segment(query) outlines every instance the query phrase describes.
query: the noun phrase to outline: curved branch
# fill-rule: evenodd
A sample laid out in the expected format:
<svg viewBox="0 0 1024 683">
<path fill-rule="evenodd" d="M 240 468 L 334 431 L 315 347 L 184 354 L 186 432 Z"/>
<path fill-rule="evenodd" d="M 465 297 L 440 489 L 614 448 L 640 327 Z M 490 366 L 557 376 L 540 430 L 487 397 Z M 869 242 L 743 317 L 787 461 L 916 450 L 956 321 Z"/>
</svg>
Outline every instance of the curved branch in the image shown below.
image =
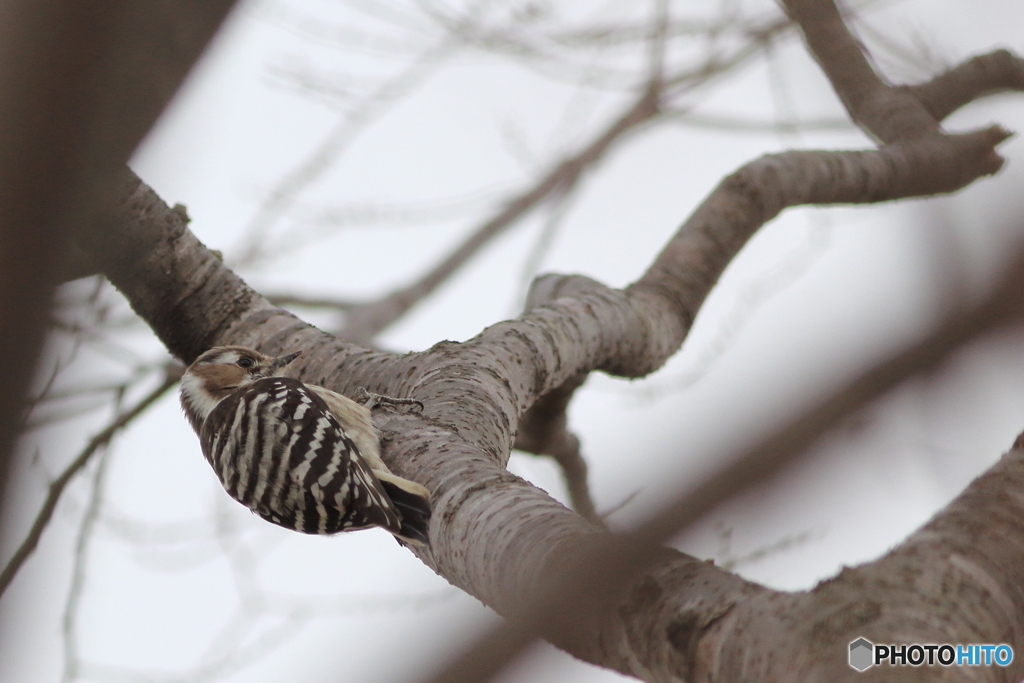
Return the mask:
<svg viewBox="0 0 1024 683">
<path fill-rule="evenodd" d="M 1000 92 L 1024 90 L 1024 61 L 1007 50 L 1002 49 L 975 57 L 937 76 L 929 82 L 910 88 L 911 92 L 927 109 L 935 119 L 941 121 L 961 107 L 977 99 Z"/>
<path fill-rule="evenodd" d="M 765 156 L 748 164 L 722 182 L 683 225 L 641 279 L 626 290 L 637 296 L 651 295 L 668 300 L 688 328 L 710 290 L 733 257 L 754 232 L 787 207 L 808 204 L 870 203 L 956 191 L 981 177 L 995 173 L 1003 164 L 993 148 L 1009 136 L 1002 128 L 996 127 L 961 135 L 933 135 L 907 143 L 896 143 L 871 151 L 794 151 Z"/>
<path fill-rule="evenodd" d="M 787 12 L 800 26 L 809 49 L 823 70 L 851 117 L 864 131 L 878 140 L 887 143 L 937 132 L 939 128 L 937 121 L 914 96 L 904 90 L 890 86 L 877 75 L 865 56 L 862 45 L 852 36 L 833 0 L 782 0 Z"/>
<path fill-rule="evenodd" d="M 594 369 L 625 376 L 641 376 L 659 367 L 680 346 L 698 309 L 722 270 L 754 231 L 786 207 L 808 203 L 873 202 L 952 191 L 1000 168 L 994 148 L 1007 135 L 997 127 L 963 135 L 915 134 L 868 152 L 789 152 L 756 160 L 722 182 L 669 243 L 645 275 L 626 290 L 613 290 L 585 278 L 548 276 L 537 283 L 537 297 L 546 302 L 515 320 L 496 324 L 465 344 L 443 342 L 426 351 L 400 357 L 366 350 L 325 334 L 274 307 L 225 268 L 145 186 L 134 184 L 109 234 L 93 234 L 87 249 L 105 262 L 105 271 L 174 353 L 187 362 L 210 345 L 241 343 L 272 353 L 301 348 L 305 352 L 293 369 L 299 378 L 352 394 L 359 385 L 377 393 L 413 397 L 425 404 L 422 415 L 397 414 L 381 417 L 386 460 L 398 473 L 427 485 L 434 495 L 429 547 L 417 554 L 444 577 L 507 616 L 523 615 L 527 605 L 554 594 L 565 604 L 580 604 L 583 620 L 554 613 L 544 629 L 558 645 L 592 662 L 651 679 L 688 678 L 719 655 L 702 649 L 704 642 L 748 643 L 736 634 L 748 617 L 769 620 L 780 607 L 794 611 L 799 597 L 767 590 L 693 558 L 632 540 L 612 538 L 503 468 L 522 417 L 539 398 Z M 549 583 L 565 567 L 575 567 L 586 579 L 570 585 Z M 594 569 L 608 552 L 624 560 L 612 570 Z M 765 637 L 799 639 L 807 633 L 786 627 Z M 765 641 L 755 641 L 751 657 L 758 657 Z M 579 587 L 594 587 L 589 603 Z M 528 621 L 524 640 L 538 624 Z"/>
</svg>

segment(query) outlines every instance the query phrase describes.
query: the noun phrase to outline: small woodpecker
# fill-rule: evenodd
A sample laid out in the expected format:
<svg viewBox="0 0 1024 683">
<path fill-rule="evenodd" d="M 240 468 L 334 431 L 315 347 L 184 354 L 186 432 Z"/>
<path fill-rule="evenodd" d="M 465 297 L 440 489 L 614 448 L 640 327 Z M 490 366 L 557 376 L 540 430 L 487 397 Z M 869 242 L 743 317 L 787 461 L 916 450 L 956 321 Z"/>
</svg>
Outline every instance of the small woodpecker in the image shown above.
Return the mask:
<svg viewBox="0 0 1024 683">
<path fill-rule="evenodd" d="M 430 513 L 430 494 L 424 486 L 394 475 L 380 459 L 379 437 L 368 408 L 328 389 L 277 375 L 302 352 L 272 358 L 246 347 L 224 346 L 205 351 L 188 367 L 181 381 L 181 402 L 185 415 L 199 437 L 204 455 L 229 494 L 256 514 L 277 525 L 311 534 L 328 534 L 379 526 L 411 545 L 426 545 Z"/>
</svg>

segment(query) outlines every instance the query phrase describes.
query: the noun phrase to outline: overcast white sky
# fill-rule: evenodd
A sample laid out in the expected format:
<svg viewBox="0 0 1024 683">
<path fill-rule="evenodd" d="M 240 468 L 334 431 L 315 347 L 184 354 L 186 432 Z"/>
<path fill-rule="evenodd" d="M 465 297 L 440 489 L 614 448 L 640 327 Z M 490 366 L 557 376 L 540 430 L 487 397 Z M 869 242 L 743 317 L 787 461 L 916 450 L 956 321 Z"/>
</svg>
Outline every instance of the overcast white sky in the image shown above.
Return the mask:
<svg viewBox="0 0 1024 683">
<path fill-rule="evenodd" d="M 560 71 L 445 43 L 412 2 L 251 0 L 243 3 L 131 165 L 167 202 L 186 204 L 199 239 L 237 263 L 260 202 L 327 137 L 353 102 L 384 78 L 405 73 L 410 92 L 376 108 L 369 123 L 337 139 L 344 150 L 268 233 L 273 256 L 237 270 L 258 290 L 360 298 L 382 293 L 420 274 L 488 212 L 488 199 L 526 184 L 532 172 L 606 123 L 627 96 L 614 90 L 575 85 Z M 77 540 L 93 486 L 95 466 L 70 488 L 42 542 L 0 603 L 0 681 L 50 683 L 70 673 L 84 681 L 317 681 L 398 683 L 421 676 L 497 617 L 441 580 L 379 530 L 319 539 L 286 532 L 251 516 L 222 492 L 170 395 L 118 439 L 108 458 L 94 531 L 84 551 L 80 595 L 69 621 L 65 613 Z M 609 521 L 625 529 L 697 475 L 886 351 L 926 331 L 951 296 L 977 297 L 1019 236 L 1022 142 L 1013 138 L 1002 150 L 1011 162 L 1001 174 L 950 198 L 866 207 L 791 210 L 765 228 L 733 263 L 708 302 L 682 352 L 657 374 L 637 383 L 594 376 L 571 405 L 572 424 L 582 438 L 599 511 L 629 500 Z M 1024 427 L 1024 340 L 1019 333 L 983 340 L 935 376 L 908 384 L 823 441 L 807 461 L 707 519 L 675 543 L 686 552 L 725 561 L 782 546 L 737 566 L 744 577 L 795 590 L 878 555 L 927 519 L 1000 455 Z M 638 277 L 665 240 L 723 176 L 759 154 L 794 147 L 860 148 L 869 143 L 855 130 L 791 134 L 725 132 L 675 124 L 630 138 L 587 178 L 539 263 L 541 271 L 580 272 L 618 287 Z M 1002 46 L 1024 51 L 1024 5 L 1018 1 L 907 0 L 876 3 L 860 33 L 892 80 L 915 80 L 975 53 Z M 547 217 L 543 210 L 500 240 L 380 339 L 389 349 L 418 350 L 444 339 L 462 340 L 519 311 L 524 274 Z M 810 58 L 792 38 L 764 58 L 684 100 L 708 113 L 753 119 L 840 117 L 841 110 Z M 5 558 L 38 505 L 47 482 L 103 422 L 101 411 L 44 432 L 27 447 L 18 485 L 17 523 L 4 539 Z M 540 646 L 531 657 L 501 680 L 607 682 L 621 678 Z M 141 331 L 121 336 L 123 348 L 88 353 L 68 373 L 78 380 L 122 372 L 128 352 L 159 360 L 161 346 Z M 955 131 L 996 121 L 1024 131 L 1024 98 L 1003 96 L 966 108 L 947 123 Z M 428 219 L 410 224 L 328 225 L 327 211 L 353 213 L 384 204 Z M 620 22 L 638 3 L 536 2 L 542 10 Z M 558 473 L 549 462 L 514 454 L 509 468 L 564 500 Z M 689 2 L 674 10 L 708 16 L 724 8 L 752 17 L 774 10 L 770 2 Z M 381 57 L 381 43 L 330 44 L 348 26 L 394 40 L 404 56 Z M 286 86 L 296 74 L 331 85 L 337 96 L 312 98 Z M 624 55 L 581 59 L 580 72 L 634 67 Z M 410 71 L 409 60 L 418 53 L 435 59 Z M 329 328 L 336 319 L 322 314 L 309 320 Z"/>
</svg>

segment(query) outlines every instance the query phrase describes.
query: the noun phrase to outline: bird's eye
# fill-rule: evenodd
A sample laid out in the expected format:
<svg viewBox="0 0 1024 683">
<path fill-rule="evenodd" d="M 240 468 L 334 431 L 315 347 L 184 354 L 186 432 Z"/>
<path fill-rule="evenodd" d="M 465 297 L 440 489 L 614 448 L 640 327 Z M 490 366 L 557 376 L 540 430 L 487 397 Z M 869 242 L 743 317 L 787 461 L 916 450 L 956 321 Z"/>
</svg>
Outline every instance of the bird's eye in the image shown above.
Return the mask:
<svg viewBox="0 0 1024 683">
<path fill-rule="evenodd" d="M 246 357 L 242 357 L 235 363 L 240 367 L 244 368 L 248 368 L 253 366 L 254 362 L 251 358 Z"/>
</svg>

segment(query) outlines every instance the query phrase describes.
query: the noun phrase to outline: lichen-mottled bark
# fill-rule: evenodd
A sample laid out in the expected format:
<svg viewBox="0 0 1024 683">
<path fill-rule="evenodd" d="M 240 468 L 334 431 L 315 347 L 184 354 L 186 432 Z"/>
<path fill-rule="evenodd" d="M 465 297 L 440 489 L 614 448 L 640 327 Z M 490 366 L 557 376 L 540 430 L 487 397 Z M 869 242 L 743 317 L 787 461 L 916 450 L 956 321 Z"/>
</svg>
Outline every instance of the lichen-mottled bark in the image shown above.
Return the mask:
<svg viewBox="0 0 1024 683">
<path fill-rule="evenodd" d="M 817 55 L 859 121 L 887 143 L 877 150 L 854 152 L 789 152 L 757 159 L 723 181 L 666 246 L 643 277 L 625 290 L 614 290 L 583 277 L 548 276 L 535 283 L 532 308 L 517 319 L 496 324 L 464 344 L 443 342 L 425 351 L 401 356 L 371 351 L 323 333 L 270 304 L 231 272 L 186 229 L 184 215 L 168 208 L 146 186 L 127 178 L 119 212 L 79 240 L 174 354 L 186 362 L 215 344 L 245 344 L 273 354 L 300 349 L 305 352 L 292 368 L 297 377 L 351 395 L 359 385 L 374 392 L 414 398 L 425 404 L 422 414 L 395 413 L 382 417 L 386 461 L 400 474 L 425 484 L 434 493 L 430 548 L 417 552 L 437 573 L 506 615 L 516 616 L 551 586 L 550 577 L 607 546 L 632 563 L 610 578 L 594 577 L 607 599 L 597 619 L 564 618 L 573 629 L 546 626 L 551 640 L 586 660 L 651 681 L 841 680 L 853 673 L 844 663 L 843 637 L 862 635 L 887 640 L 1008 642 L 1024 648 L 1021 625 L 1024 548 L 1020 506 L 1024 490 L 1019 451 L 1014 451 L 926 528 L 880 562 L 843 573 L 808 593 L 780 593 L 752 584 L 709 564 L 670 550 L 653 550 L 612 537 L 504 469 L 523 414 L 543 396 L 595 370 L 628 377 L 642 376 L 660 367 L 681 345 L 702 302 L 729 261 L 758 228 L 788 206 L 810 203 L 864 203 L 952 191 L 999 169 L 1001 162 L 993 148 L 1006 136 L 998 127 L 960 135 L 942 134 L 935 119 L 924 131 L 890 120 L 877 106 L 879 93 L 913 97 L 913 90 L 860 82 L 875 77 L 869 66 L 836 76 L 835 55 L 824 49 Z M 817 13 L 807 2 L 790 5 L 813 46 L 823 44 L 814 22 L 824 22 L 827 36 L 837 31 L 838 12 Z M 975 672 L 992 680 L 1019 680 L 1022 667 Z M 953 673 L 906 669 L 900 675 L 935 678 Z M 954 106 L 932 92 L 927 111 Z M 581 587 L 564 586 L 566 601 Z M 1015 84 L 987 84 L 985 92 Z M 980 540 L 980 524 L 992 535 Z"/>
</svg>

